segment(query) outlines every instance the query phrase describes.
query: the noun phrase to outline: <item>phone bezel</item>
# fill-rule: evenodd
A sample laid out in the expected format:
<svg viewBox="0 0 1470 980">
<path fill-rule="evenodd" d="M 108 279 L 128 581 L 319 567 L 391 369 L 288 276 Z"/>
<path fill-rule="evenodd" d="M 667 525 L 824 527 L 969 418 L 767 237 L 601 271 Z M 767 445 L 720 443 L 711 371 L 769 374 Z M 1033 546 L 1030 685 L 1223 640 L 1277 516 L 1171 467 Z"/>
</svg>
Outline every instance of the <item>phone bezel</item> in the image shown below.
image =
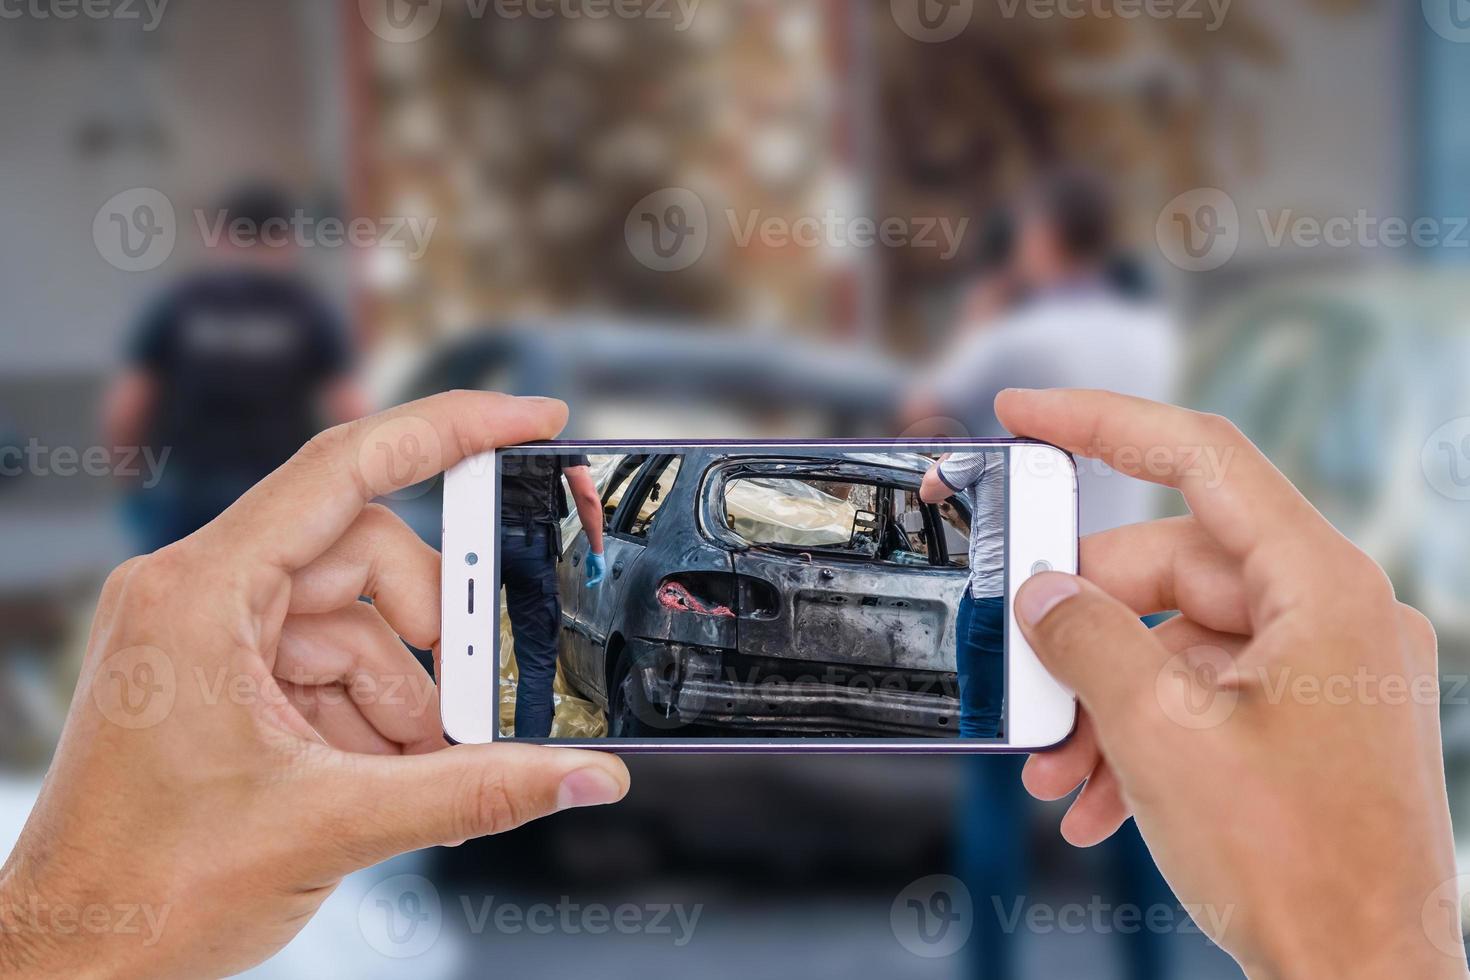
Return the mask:
<svg viewBox="0 0 1470 980">
<path fill-rule="evenodd" d="M 461 461 L 444 479 L 442 536 L 441 639 L 437 676 L 444 733 L 452 742 L 481 744 L 502 741 L 626 752 L 715 752 L 1008 753 L 1046 749 L 1067 740 L 1076 724 L 1076 703 L 1072 692 L 1045 671 L 1021 633 L 1013 615 L 1008 616 L 1007 742 L 976 742 L 957 739 L 758 739 L 641 740 L 505 739 L 498 734 L 498 658 L 497 467 L 494 452 Z M 1010 527 L 1006 581 L 1007 608 L 1013 608 L 1015 592 L 1038 560 L 1046 560 L 1056 571 L 1077 572 L 1078 512 L 1076 467 L 1072 456 L 1053 446 L 1029 440 L 922 439 L 851 440 L 553 441 L 506 448 L 564 453 L 708 448 L 729 449 L 794 448 L 943 452 L 1008 448 L 1010 473 L 1007 495 Z M 472 614 L 465 598 L 471 579 L 478 598 Z"/>
</svg>

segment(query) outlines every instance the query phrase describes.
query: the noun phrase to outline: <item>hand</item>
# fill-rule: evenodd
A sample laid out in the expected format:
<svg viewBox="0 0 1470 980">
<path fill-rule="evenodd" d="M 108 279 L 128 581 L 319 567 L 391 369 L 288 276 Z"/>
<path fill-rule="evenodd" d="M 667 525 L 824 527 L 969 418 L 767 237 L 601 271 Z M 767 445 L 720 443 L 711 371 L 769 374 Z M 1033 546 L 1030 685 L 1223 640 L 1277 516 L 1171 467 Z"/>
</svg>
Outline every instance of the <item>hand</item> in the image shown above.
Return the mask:
<svg viewBox="0 0 1470 980">
<path fill-rule="evenodd" d="M 270 956 L 299 931 L 345 874 L 401 852 L 503 831 L 564 808 L 615 801 L 627 791 L 627 770 L 613 755 L 520 745 L 445 746 L 432 681 L 398 639 L 437 651 L 439 631 L 439 558 L 401 522 L 369 499 L 430 477 L 465 456 L 506 444 L 553 437 L 565 422 L 566 407 L 557 402 L 456 391 L 326 431 L 195 536 L 118 568 L 103 589 L 71 712 L 39 801 L 0 880 L 0 974 L 175 976 L 231 975 Z M 47 910 L 79 910 L 132 908 L 142 933 L 52 928 Z"/>
<path fill-rule="evenodd" d="M 600 586 L 606 577 L 606 567 L 604 555 L 601 553 L 589 551 L 585 568 L 586 578 L 586 586 L 594 588 Z"/>
<path fill-rule="evenodd" d="M 1084 712 L 1071 742 L 1027 761 L 1024 783 L 1040 799 L 1058 799 L 1087 781 L 1063 822 L 1063 835 L 1080 846 L 1102 841 L 1132 813 L 1162 871 L 1198 924 L 1252 975 L 1464 977 L 1456 871 L 1441 752 L 1435 637 L 1425 617 L 1397 602 L 1384 572 L 1332 527 L 1236 429 L 1222 419 L 1098 391 L 1009 392 L 996 399 L 999 418 L 1013 433 L 1048 441 L 1125 473 L 1180 489 L 1193 514 L 1089 536 L 1081 546 L 1082 579 L 1054 573 L 1033 577 L 1019 590 L 1015 612 L 1024 632 L 1047 668 L 1077 692 Z M 1182 614 L 1149 631 L 1138 616 L 1168 610 Z"/>
</svg>

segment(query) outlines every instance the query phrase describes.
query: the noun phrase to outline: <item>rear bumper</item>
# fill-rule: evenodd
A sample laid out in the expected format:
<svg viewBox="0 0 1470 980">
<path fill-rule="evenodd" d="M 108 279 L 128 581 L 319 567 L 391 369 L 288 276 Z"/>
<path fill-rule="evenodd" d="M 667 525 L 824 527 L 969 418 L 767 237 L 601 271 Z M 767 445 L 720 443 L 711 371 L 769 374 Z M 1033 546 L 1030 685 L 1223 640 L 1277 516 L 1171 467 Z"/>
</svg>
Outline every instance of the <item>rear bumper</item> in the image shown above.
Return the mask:
<svg viewBox="0 0 1470 980">
<path fill-rule="evenodd" d="M 658 715 L 655 723 L 664 728 L 699 726 L 715 728 L 732 735 L 936 738 L 957 738 L 959 705 L 954 675 L 878 668 L 865 670 L 847 665 L 784 661 L 774 658 L 743 657 L 715 649 L 639 639 L 629 645 L 636 657 L 634 669 L 646 707 Z"/>
</svg>

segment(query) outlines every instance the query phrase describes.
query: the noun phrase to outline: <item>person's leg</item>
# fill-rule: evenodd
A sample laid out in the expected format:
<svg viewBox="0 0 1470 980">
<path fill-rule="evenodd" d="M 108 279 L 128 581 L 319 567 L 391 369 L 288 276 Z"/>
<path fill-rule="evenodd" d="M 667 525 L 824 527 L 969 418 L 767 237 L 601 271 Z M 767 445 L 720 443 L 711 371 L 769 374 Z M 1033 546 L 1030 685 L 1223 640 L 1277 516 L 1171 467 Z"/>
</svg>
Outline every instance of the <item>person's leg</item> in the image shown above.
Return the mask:
<svg viewBox="0 0 1470 980">
<path fill-rule="evenodd" d="M 956 825 L 956 853 L 960 876 L 970 890 L 974 909 L 974 932 L 963 953 L 968 962 L 963 975 L 988 980 L 1009 980 L 1016 976 L 1019 931 L 1006 928 L 1007 920 L 997 909 L 1009 910 L 1029 892 L 1030 852 L 1026 821 L 1030 805 L 1020 779 L 1026 756 L 982 755 L 961 760 L 963 779 Z"/>
<path fill-rule="evenodd" d="M 1005 685 L 1005 599 L 998 596 L 975 599 L 970 619 L 969 644 L 972 651 L 971 683 L 974 690 L 972 698 L 975 723 L 980 738 L 997 738 L 1002 734 Z"/>
<path fill-rule="evenodd" d="M 1185 914 L 1159 871 L 1135 823 L 1130 819 L 1115 835 L 1102 845 L 1112 886 L 1117 894 L 1117 903 L 1142 910 L 1146 922 L 1156 906 L 1171 908 L 1176 924 Z M 1165 936 L 1152 929 L 1145 928 L 1133 934 L 1120 936 L 1124 947 L 1124 965 L 1128 976 L 1148 980 L 1166 976 L 1170 945 Z M 1171 618 L 1171 614 L 1165 613 L 1143 617 L 1144 624 L 1152 629 Z"/>
<path fill-rule="evenodd" d="M 1129 819 L 1115 835 L 1102 845 L 1118 906 L 1138 909 L 1145 922 L 1152 921 L 1156 908 L 1167 908 L 1172 914 L 1171 924 L 1178 925 L 1186 915 L 1155 864 L 1146 844 L 1133 821 Z M 1144 928 L 1132 933 L 1120 934 L 1126 974 L 1138 980 L 1154 980 L 1167 975 L 1169 944 L 1167 936 L 1151 928 Z"/>
<path fill-rule="evenodd" d="M 974 601 L 967 586 L 959 603 L 956 616 L 956 664 L 960 707 L 959 734 L 961 738 L 980 738 L 977 697 L 977 684 L 973 675 L 976 659 L 970 638 L 974 608 Z"/>
<path fill-rule="evenodd" d="M 557 660 L 557 642 L 561 618 L 555 565 L 545 531 L 536 531 L 528 538 L 521 532 L 508 532 L 501 544 L 501 580 L 505 589 L 518 672 L 515 712 L 515 734 L 520 737 L 543 738 L 550 736 L 553 718 L 552 690 Z"/>
</svg>

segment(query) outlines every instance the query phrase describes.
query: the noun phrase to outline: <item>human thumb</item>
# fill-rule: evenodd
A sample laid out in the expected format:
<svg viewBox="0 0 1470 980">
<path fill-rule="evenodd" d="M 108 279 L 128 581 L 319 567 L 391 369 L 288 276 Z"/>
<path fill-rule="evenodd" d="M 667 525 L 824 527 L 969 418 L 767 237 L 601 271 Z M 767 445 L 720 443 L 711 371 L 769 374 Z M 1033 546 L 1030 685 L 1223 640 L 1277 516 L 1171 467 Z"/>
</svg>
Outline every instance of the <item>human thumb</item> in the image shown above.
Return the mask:
<svg viewBox="0 0 1470 980">
<path fill-rule="evenodd" d="M 349 838 L 353 863 L 363 867 L 403 852 L 438 845 L 454 845 L 475 837 L 500 833 L 561 810 L 614 803 L 623 798 L 629 787 L 629 775 L 623 762 L 613 754 L 530 745 L 505 744 L 499 745 L 461 745 L 417 756 L 342 756 L 342 768 L 325 782 L 322 806 L 338 808 L 340 833 Z"/>
<path fill-rule="evenodd" d="M 1054 676 L 1073 690 L 1101 725 L 1106 726 L 1110 716 L 1122 710 L 1131 710 L 1153 692 L 1157 674 L 1170 657 L 1133 611 L 1079 576 L 1050 572 L 1033 576 L 1019 588 L 1014 610 L 1021 630 L 1043 665 Z"/>
</svg>

